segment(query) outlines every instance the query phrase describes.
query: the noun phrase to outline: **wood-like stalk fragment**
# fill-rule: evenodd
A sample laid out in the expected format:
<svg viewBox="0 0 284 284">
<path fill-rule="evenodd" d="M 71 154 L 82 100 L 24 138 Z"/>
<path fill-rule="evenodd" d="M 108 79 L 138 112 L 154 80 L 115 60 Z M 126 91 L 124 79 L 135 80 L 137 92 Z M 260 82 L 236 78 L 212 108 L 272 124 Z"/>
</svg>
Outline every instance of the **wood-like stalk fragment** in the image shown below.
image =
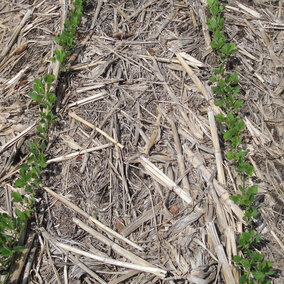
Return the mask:
<svg viewBox="0 0 284 284">
<path fill-rule="evenodd" d="M 71 159 L 78 156 L 79 155 L 81 155 L 95 151 L 101 150 L 112 146 L 114 144 L 109 143 L 107 144 L 106 144 L 91 148 L 84 150 L 79 151 L 65 155 L 55 158 L 51 159 L 46 162 L 46 164 L 49 164 L 55 162 L 60 162 L 62 161 Z"/>
<path fill-rule="evenodd" d="M 219 142 L 216 124 L 214 114 L 211 108 L 208 111 L 208 115 L 210 126 L 211 134 L 214 147 L 215 151 L 215 156 L 217 168 L 218 180 L 221 184 L 226 185 L 226 181 L 223 166 L 222 162 L 223 163 L 221 151 Z"/>
<path fill-rule="evenodd" d="M 227 283 L 234 284 L 236 283 L 232 273 L 232 271 L 227 259 L 224 249 L 219 239 L 215 226 L 213 222 L 208 222 L 206 225 L 207 231 L 209 236 L 211 240 L 218 258 L 218 259 L 222 266 L 222 269 L 226 284 Z"/>
<path fill-rule="evenodd" d="M 243 219 L 244 214 L 242 210 L 231 200 L 229 199 L 230 195 L 224 187 L 215 179 L 214 178 L 212 182 L 213 184 L 215 189 L 219 197 L 223 202 L 223 204 L 233 211 L 237 217 L 238 217 L 241 222 L 244 222 Z M 188 156 L 190 161 L 193 165 L 195 167 L 199 169 L 200 170 L 203 177 L 207 182 L 210 181 L 211 175 L 212 175 L 209 170 L 205 167 L 195 154 L 185 145 L 184 146 L 184 150 L 185 152 Z"/>
<path fill-rule="evenodd" d="M 178 186 L 168 177 L 152 163 L 146 158 L 140 155 L 140 159 L 141 163 L 145 168 L 148 173 L 157 181 L 163 185 L 171 189 L 181 198 L 187 203 L 190 204 L 192 203 L 192 199 L 188 193 Z"/>
<path fill-rule="evenodd" d="M 89 122 L 85 120 L 73 112 L 69 112 L 69 115 L 73 118 L 77 120 L 91 128 L 94 129 L 105 137 L 109 140 L 116 145 L 121 148 L 125 147 L 106 133 L 100 129 Z"/>
<path fill-rule="evenodd" d="M 157 268 L 149 267 L 130 263 L 116 260 L 106 257 L 104 257 L 87 252 L 72 246 L 58 242 L 56 242 L 55 245 L 65 250 L 81 255 L 88 257 L 95 260 L 109 265 L 113 265 L 127 268 L 140 271 L 154 274 L 158 276 L 163 279 L 166 275 L 168 271 Z"/>
</svg>

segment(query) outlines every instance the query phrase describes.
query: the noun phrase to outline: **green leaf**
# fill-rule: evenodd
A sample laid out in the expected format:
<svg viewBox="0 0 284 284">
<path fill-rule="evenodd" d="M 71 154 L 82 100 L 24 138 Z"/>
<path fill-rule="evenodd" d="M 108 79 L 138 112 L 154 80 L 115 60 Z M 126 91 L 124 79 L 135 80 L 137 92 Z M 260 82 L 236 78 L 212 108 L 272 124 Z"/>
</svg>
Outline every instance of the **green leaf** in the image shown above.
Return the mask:
<svg viewBox="0 0 284 284">
<path fill-rule="evenodd" d="M 8 249 L 10 248 L 4 247 L 1 246 L 0 249 L 0 255 L 2 255 L 4 257 L 8 257 L 12 256 L 13 253 L 12 250 Z"/>
<path fill-rule="evenodd" d="M 20 173 L 19 171 L 20 177 L 21 177 L 25 176 L 27 171 L 29 170 L 29 166 L 27 164 L 23 163 L 20 167 Z"/>
<path fill-rule="evenodd" d="M 218 86 L 222 89 L 226 86 L 225 80 L 224 79 L 220 79 L 218 82 Z"/>
<path fill-rule="evenodd" d="M 243 284 L 247 283 L 247 276 L 245 275 L 241 275 L 239 279 L 240 284 Z"/>
<path fill-rule="evenodd" d="M 234 255 L 236 256 L 233 256 L 233 261 L 237 263 L 241 262 L 242 258 L 238 255 Z"/>
<path fill-rule="evenodd" d="M 238 73 L 236 72 L 234 72 L 231 77 L 231 78 L 230 82 L 235 84 L 238 83 Z"/>
<path fill-rule="evenodd" d="M 52 105 L 57 99 L 57 98 L 55 94 L 51 93 L 47 94 L 47 99 Z"/>
<path fill-rule="evenodd" d="M 44 133 L 45 131 L 45 129 L 40 125 L 37 126 L 37 131 L 41 133 Z"/>
<path fill-rule="evenodd" d="M 216 75 L 212 75 L 209 79 L 210 82 L 213 83 L 217 82 L 218 78 Z"/>
<path fill-rule="evenodd" d="M 39 84 L 35 84 L 34 83 L 33 88 L 39 95 L 43 95 L 45 93 L 44 86 L 40 86 Z"/>
<path fill-rule="evenodd" d="M 209 6 L 211 6 L 218 1 L 215 0 L 207 0 L 208 7 Z"/>
<path fill-rule="evenodd" d="M 225 118 L 223 114 L 221 112 L 219 115 L 218 113 L 215 117 L 216 121 L 219 122 L 224 122 L 225 120 Z"/>
<path fill-rule="evenodd" d="M 233 134 L 233 130 L 231 129 L 227 131 L 226 131 L 223 136 L 224 140 L 228 140 L 232 138 Z"/>
<path fill-rule="evenodd" d="M 259 271 L 254 271 L 256 272 L 252 272 L 252 273 L 257 281 L 259 282 L 257 283 L 260 283 L 264 280 L 265 276 L 265 274 L 263 272 Z"/>
<path fill-rule="evenodd" d="M 218 99 L 214 101 L 214 104 L 217 106 L 222 107 L 224 105 L 224 101 L 222 99 Z"/>
<path fill-rule="evenodd" d="M 257 244 L 260 240 L 262 235 L 259 233 L 255 236 L 255 241 Z"/>
<path fill-rule="evenodd" d="M 243 259 L 242 258 L 241 263 L 245 268 L 250 268 L 251 265 L 249 260 L 247 259 Z"/>
<path fill-rule="evenodd" d="M 238 195 L 232 196 L 230 196 L 230 198 L 234 203 L 238 205 L 240 201 L 241 197 L 239 194 Z"/>
<path fill-rule="evenodd" d="M 23 199 L 20 193 L 18 192 L 12 192 L 11 195 L 13 199 L 12 198 L 12 202 L 22 202 Z"/>
<path fill-rule="evenodd" d="M 44 80 L 47 84 L 51 84 L 55 79 L 55 75 L 51 74 L 47 74 L 44 76 Z"/>
<path fill-rule="evenodd" d="M 217 95 L 222 95 L 223 93 L 221 88 L 217 86 L 212 86 L 211 88 L 213 92 Z"/>
<path fill-rule="evenodd" d="M 229 152 L 227 153 L 226 154 L 226 158 L 230 160 L 231 160 L 235 159 L 235 155 L 236 156 L 234 152 Z"/>
<path fill-rule="evenodd" d="M 24 187 L 27 183 L 27 182 L 22 179 L 17 179 L 14 184 L 15 187 L 20 188 Z"/>
<path fill-rule="evenodd" d="M 42 180 L 40 179 L 35 179 L 33 182 L 33 183 L 37 188 L 41 183 L 42 185 Z"/>
<path fill-rule="evenodd" d="M 235 100 L 234 107 L 234 108 L 238 110 L 239 109 L 241 108 L 244 102 L 243 100 L 237 100 L 236 102 Z"/>
<path fill-rule="evenodd" d="M 42 80 L 38 78 L 35 78 L 34 81 L 34 83 L 40 87 L 44 87 Z"/>
<path fill-rule="evenodd" d="M 23 246 L 14 246 L 13 249 L 14 252 L 23 252 L 24 248 Z"/>
<path fill-rule="evenodd" d="M 41 102 L 43 98 L 43 96 L 37 93 L 33 92 L 34 93 L 30 93 L 29 95 L 32 100 L 37 102 Z"/>
<path fill-rule="evenodd" d="M 28 193 L 33 193 L 34 191 L 30 185 L 27 185 L 25 188 L 25 192 Z"/>
<path fill-rule="evenodd" d="M 18 210 L 20 209 L 15 209 L 15 213 L 18 218 L 18 221 L 23 223 L 24 222 L 29 218 L 30 214 L 31 213 L 27 210 L 23 211 Z"/>
</svg>

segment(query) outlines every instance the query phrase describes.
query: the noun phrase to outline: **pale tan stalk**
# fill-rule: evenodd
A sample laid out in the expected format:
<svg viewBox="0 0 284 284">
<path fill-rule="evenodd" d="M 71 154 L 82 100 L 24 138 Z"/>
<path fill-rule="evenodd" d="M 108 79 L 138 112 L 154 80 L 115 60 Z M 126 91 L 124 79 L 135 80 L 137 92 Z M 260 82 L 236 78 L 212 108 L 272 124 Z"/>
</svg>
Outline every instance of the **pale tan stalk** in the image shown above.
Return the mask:
<svg viewBox="0 0 284 284">
<path fill-rule="evenodd" d="M 69 115 L 73 118 L 88 126 L 93 129 L 94 129 L 105 137 L 109 140 L 116 145 L 121 148 L 125 147 L 102 130 L 95 126 L 89 122 L 85 120 L 73 112 L 69 112 Z"/>
<path fill-rule="evenodd" d="M 154 274 L 158 276 L 163 279 L 166 276 L 167 272 L 166 270 L 162 270 L 162 269 L 144 266 L 139 265 L 121 261 L 115 260 L 111 258 L 99 256 L 92 253 L 87 252 L 75 247 L 65 244 L 58 242 L 54 244 L 58 247 L 71 252 L 88 257 L 97 261 L 104 263 L 108 265 L 113 265 L 127 268 L 140 271 Z"/>
<path fill-rule="evenodd" d="M 175 191 L 175 193 L 187 203 L 190 204 L 192 203 L 192 199 L 189 194 L 189 193 L 184 190 L 178 186 L 168 177 L 152 163 L 146 158 L 144 156 L 140 156 L 140 159 L 141 163 L 145 168 L 148 173 L 157 181 L 163 185 Z"/>
<path fill-rule="evenodd" d="M 215 151 L 215 156 L 217 168 L 218 180 L 221 184 L 226 185 L 226 181 L 225 176 L 223 165 L 222 153 L 220 147 L 217 130 L 214 113 L 210 107 L 208 110 L 208 115 L 210 126 L 211 133 L 213 144 Z"/>
<path fill-rule="evenodd" d="M 214 247 L 218 259 L 222 266 L 222 270 L 224 278 L 226 283 L 234 284 L 236 283 L 232 273 L 232 271 L 227 259 L 224 249 L 219 239 L 215 226 L 213 222 L 208 222 L 206 225 L 207 231 L 210 238 Z"/>
</svg>

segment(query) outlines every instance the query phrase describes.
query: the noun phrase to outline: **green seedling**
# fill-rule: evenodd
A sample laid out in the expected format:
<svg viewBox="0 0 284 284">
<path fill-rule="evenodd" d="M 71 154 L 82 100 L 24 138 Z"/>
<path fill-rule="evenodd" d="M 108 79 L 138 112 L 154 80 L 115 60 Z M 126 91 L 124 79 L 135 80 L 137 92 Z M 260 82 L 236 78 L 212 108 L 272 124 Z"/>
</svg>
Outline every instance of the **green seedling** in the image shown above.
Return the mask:
<svg viewBox="0 0 284 284">
<path fill-rule="evenodd" d="M 14 187 L 19 188 L 24 188 L 25 194 L 23 197 L 18 191 L 11 194 L 13 203 L 19 203 L 21 210 L 15 209 L 12 216 L 4 213 L 0 213 L 0 272 L 7 269 L 10 266 L 12 257 L 15 252 L 21 252 L 24 248 L 18 245 L 19 239 L 34 208 L 35 198 L 38 189 L 42 182 L 41 177 L 42 170 L 47 166 L 45 158 L 45 152 L 48 140 L 48 130 L 51 124 L 56 118 L 52 111 L 56 99 L 56 95 L 50 91 L 53 82 L 55 78 L 54 75 L 48 74 L 41 78 L 34 79 L 33 92 L 29 94 L 30 98 L 40 106 L 40 120 L 37 129 L 37 134 L 35 138 L 29 142 L 29 155 L 24 163 L 20 166 L 19 177 L 14 183 Z M 52 57 L 52 61 L 58 60 L 62 69 L 73 46 L 77 27 L 82 16 L 83 10 L 83 5 L 84 0 L 76 0 L 73 4 L 74 8 L 69 14 L 64 26 L 64 31 L 60 36 L 55 38 L 55 41 L 62 47 L 54 52 L 56 59 Z"/>
<path fill-rule="evenodd" d="M 61 65 L 64 65 L 67 58 L 70 54 L 71 49 L 73 48 L 76 31 L 77 27 L 80 22 L 81 18 L 83 14 L 83 2 L 86 0 L 77 0 L 73 2 L 74 9 L 69 14 L 67 19 L 64 25 L 64 29 L 60 36 L 55 37 L 55 40 L 57 44 L 61 46 L 61 48 L 57 50 L 54 51 L 55 56 L 58 61 L 59 61 Z M 55 61 L 54 57 L 52 60 Z"/>
<path fill-rule="evenodd" d="M 218 0 L 207 0 L 210 15 L 207 21 L 208 29 L 212 34 L 211 48 L 215 51 L 219 58 L 220 66 L 214 70 L 210 80 L 212 84 L 212 90 L 216 97 L 215 105 L 223 109 L 223 113 L 216 115 L 216 119 L 222 126 L 221 130 L 223 137 L 229 148 L 226 154 L 226 158 L 232 161 L 241 177 L 243 184 L 239 186 L 239 193 L 230 198 L 245 211 L 243 219 L 246 223 L 246 231 L 241 234 L 239 239 L 238 246 L 239 251 L 237 255 L 233 257 L 233 261 L 237 269 L 241 271 L 240 283 L 269 283 L 272 281 L 268 277 L 274 274 L 271 262 L 266 261 L 261 253 L 255 252 L 255 247 L 261 238 L 261 234 L 257 234 L 253 229 L 253 222 L 258 213 L 257 209 L 253 204 L 258 191 L 257 185 L 249 186 L 248 184 L 249 178 L 253 175 L 254 169 L 252 165 L 246 161 L 246 154 L 242 147 L 242 133 L 245 127 L 245 123 L 240 117 L 240 110 L 244 101 L 237 98 L 239 93 L 238 80 L 238 73 L 229 74 L 226 69 L 226 64 L 233 53 L 237 51 L 234 43 L 228 42 L 223 31 L 224 27 L 224 19 L 222 16 L 225 6 L 220 4 Z"/>
<path fill-rule="evenodd" d="M 21 234 L 33 210 L 34 198 L 36 194 L 36 190 L 41 183 L 40 173 L 46 166 L 44 150 L 45 151 L 48 138 L 48 129 L 50 125 L 54 120 L 55 116 L 52 112 L 52 108 L 56 99 L 55 94 L 49 92 L 51 85 L 55 78 L 54 75 L 47 74 L 43 79 L 36 78 L 34 81 L 33 92 L 29 94 L 32 100 L 40 104 L 41 110 L 40 114 L 41 118 L 39 125 L 37 127 L 37 135 L 32 142 L 29 142 L 29 150 L 30 154 L 25 163 L 20 166 L 19 177 L 13 185 L 17 188 L 24 188 L 25 192 L 28 197 L 24 197 L 18 192 L 11 193 L 12 203 L 21 203 L 22 210 L 15 209 L 13 217 L 6 214 L 0 214 L 0 231 L 1 235 L 0 240 L 0 262 L 3 269 L 9 267 L 12 257 L 15 252 L 19 252 L 23 250 L 23 247 L 17 245 Z"/>
</svg>

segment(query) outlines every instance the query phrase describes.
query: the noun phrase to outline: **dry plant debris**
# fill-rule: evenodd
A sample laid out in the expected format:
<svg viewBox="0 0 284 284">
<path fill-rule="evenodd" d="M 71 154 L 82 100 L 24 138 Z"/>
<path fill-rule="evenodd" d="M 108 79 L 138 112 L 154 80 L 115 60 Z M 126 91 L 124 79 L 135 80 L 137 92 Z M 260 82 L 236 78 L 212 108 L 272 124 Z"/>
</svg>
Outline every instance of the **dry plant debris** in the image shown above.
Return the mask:
<svg viewBox="0 0 284 284">
<path fill-rule="evenodd" d="M 19 262 L 24 268 L 21 283 L 84 283 L 237 283 L 238 273 L 233 267 L 231 260 L 236 253 L 236 240 L 242 230 L 242 211 L 228 197 L 236 193 L 237 175 L 230 163 L 221 155 L 224 174 L 219 174 L 214 153 L 220 153 L 215 144 L 216 130 L 213 117 L 220 111 L 214 104 L 213 95 L 207 85 L 211 70 L 219 64 L 210 47 L 210 36 L 206 24 L 206 1 L 194 0 L 177 0 L 105 1 L 86 1 L 82 22 L 77 33 L 76 47 L 66 69 L 58 79 L 56 92 L 58 98 L 56 106 L 57 119 L 53 127 L 48 147 L 48 167 L 44 173 L 44 187 L 39 194 L 37 212 L 29 227 L 26 240 L 26 253 Z M 263 243 L 258 249 L 271 261 L 277 273 L 272 283 L 283 283 L 284 252 L 283 211 L 284 136 L 283 101 L 284 92 L 283 67 L 284 19 L 282 1 L 229 1 L 224 12 L 226 36 L 236 44 L 238 51 L 227 66 L 238 73 L 242 98 L 245 102 L 242 113 L 247 129 L 245 138 L 250 161 L 257 170 L 252 178 L 254 183 L 259 185 L 259 193 L 255 202 L 261 214 L 257 222 L 257 230 L 263 234 Z M 39 118 L 38 108 L 28 97 L 34 80 L 57 67 L 50 61 L 55 48 L 54 37 L 60 33 L 71 1 L 5 1 L 0 2 L 0 91 L 0 156 L 1 212 L 13 214 L 10 197 L 20 164 L 27 156 L 26 143 L 34 134 L 34 122 Z"/>
</svg>

